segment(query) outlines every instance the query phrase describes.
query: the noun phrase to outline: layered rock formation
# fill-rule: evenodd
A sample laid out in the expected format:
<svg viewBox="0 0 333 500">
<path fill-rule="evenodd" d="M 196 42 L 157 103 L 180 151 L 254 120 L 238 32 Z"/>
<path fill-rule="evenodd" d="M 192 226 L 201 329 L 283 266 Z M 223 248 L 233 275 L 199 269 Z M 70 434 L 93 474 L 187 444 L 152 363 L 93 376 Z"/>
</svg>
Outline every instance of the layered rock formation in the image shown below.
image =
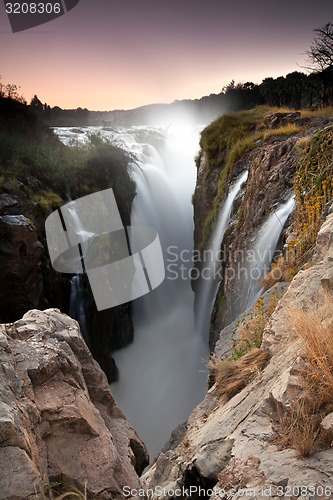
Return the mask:
<svg viewBox="0 0 333 500">
<path fill-rule="evenodd" d="M 118 407 L 110 392 L 106 377 L 91 355 L 82 337 L 77 322 L 55 309 L 48 309 L 43 312 L 36 310 L 29 311 L 22 319 L 14 323 L 0 326 L 1 367 L 0 372 L 1 399 L 0 406 L 0 498 L 10 500 L 48 498 L 50 491 L 61 493 L 76 489 L 82 492 L 86 489 L 88 498 L 112 499 L 123 498 L 122 487 L 139 488 L 139 476 L 149 462 L 146 448 Z"/>
<path fill-rule="evenodd" d="M 317 308 L 323 292 L 328 293 L 330 311 L 325 319 L 326 325 L 333 320 L 333 277 L 332 273 L 333 251 L 333 214 L 331 209 L 318 235 L 317 243 L 310 267 L 298 273 L 281 299 L 264 331 L 262 348 L 256 351 L 266 355 L 266 360 L 259 368 L 256 362 L 256 352 L 251 351 L 248 369 L 252 367 L 252 373 L 247 385 L 228 401 L 220 395 L 218 384 L 213 385 L 207 393 L 205 400 L 193 411 L 177 444 L 160 454 L 156 462 L 142 478 L 144 489 L 151 489 L 152 498 L 168 499 L 173 497 L 176 490 L 178 498 L 210 498 L 235 499 L 246 496 L 253 498 L 308 498 L 312 497 L 333 498 L 333 454 L 328 441 L 325 448 L 306 458 L 299 458 L 294 450 L 280 447 L 278 441 L 280 416 L 302 395 L 302 387 L 298 374 L 303 350 L 301 343 L 291 336 L 290 317 L 290 307 L 307 308 Z M 332 433 L 332 413 L 322 421 L 322 427 Z M 247 363 L 244 357 L 243 370 Z M 221 339 L 226 335 L 221 331 Z"/>
</svg>

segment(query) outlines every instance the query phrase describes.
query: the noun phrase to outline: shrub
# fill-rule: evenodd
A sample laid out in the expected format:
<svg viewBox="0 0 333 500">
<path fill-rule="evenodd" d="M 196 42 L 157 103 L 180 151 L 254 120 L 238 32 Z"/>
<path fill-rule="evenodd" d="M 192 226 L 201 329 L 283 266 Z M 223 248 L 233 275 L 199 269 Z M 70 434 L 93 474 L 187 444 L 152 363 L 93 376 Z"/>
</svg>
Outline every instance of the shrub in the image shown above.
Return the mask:
<svg viewBox="0 0 333 500">
<path fill-rule="evenodd" d="M 231 359 L 236 360 L 243 356 L 253 349 L 260 347 L 262 340 L 262 335 L 268 320 L 274 311 L 280 298 L 277 292 L 277 287 L 274 287 L 270 298 L 268 304 L 265 305 L 263 296 L 257 299 L 253 312 L 250 312 L 241 317 L 237 323 L 230 340 L 231 340 L 232 352 Z"/>
</svg>

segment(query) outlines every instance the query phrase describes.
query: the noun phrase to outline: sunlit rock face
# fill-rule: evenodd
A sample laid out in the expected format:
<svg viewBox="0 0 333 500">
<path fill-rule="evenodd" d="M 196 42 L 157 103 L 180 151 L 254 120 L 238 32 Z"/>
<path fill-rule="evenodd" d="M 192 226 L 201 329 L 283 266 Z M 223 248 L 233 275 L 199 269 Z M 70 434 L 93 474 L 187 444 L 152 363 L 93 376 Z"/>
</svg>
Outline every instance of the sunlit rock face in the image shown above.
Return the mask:
<svg viewBox="0 0 333 500">
<path fill-rule="evenodd" d="M 122 498 L 123 486 L 139 487 L 138 476 L 148 464 L 148 458 L 146 448 L 122 413 L 112 397 L 105 375 L 92 357 L 82 337 L 77 322 L 55 309 L 48 309 L 43 312 L 36 310 L 29 311 L 21 320 L 0 327 L 1 364 L 0 375 L 1 394 L 0 407 L 0 452 L 2 468 L 0 478 L 0 499 L 26 499 L 40 497 L 51 485 L 57 493 L 78 489 L 83 492 L 86 484 L 88 496 L 101 499 Z"/>
</svg>

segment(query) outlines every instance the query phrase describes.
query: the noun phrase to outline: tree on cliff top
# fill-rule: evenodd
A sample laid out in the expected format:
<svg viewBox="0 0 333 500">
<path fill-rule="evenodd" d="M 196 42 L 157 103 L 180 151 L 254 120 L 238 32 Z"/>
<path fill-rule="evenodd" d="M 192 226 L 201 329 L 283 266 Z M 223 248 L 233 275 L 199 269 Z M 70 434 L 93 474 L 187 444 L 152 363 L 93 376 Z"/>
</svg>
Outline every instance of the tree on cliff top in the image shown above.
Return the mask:
<svg viewBox="0 0 333 500">
<path fill-rule="evenodd" d="M 322 27 L 314 30 L 315 35 L 314 35 L 312 43 L 309 50 L 306 51 L 311 67 L 310 69 L 319 71 L 323 71 L 333 66 L 333 24 L 329 22 Z"/>
</svg>

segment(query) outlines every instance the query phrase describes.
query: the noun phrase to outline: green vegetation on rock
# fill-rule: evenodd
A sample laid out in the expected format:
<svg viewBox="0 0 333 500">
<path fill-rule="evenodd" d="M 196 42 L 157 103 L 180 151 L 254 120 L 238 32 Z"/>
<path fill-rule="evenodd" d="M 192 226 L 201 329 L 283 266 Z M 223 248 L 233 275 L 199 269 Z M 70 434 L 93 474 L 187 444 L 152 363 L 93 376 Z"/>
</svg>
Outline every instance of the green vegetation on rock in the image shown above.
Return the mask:
<svg viewBox="0 0 333 500">
<path fill-rule="evenodd" d="M 132 201 L 135 195 L 135 184 L 129 175 L 128 168 L 129 163 L 132 158 L 123 150 L 97 135 L 91 135 L 87 144 L 74 144 L 70 146 L 63 145 L 53 132 L 42 124 L 29 106 L 10 98 L 2 97 L 0 103 L 0 190 L 6 183 L 12 189 L 18 189 L 22 190 L 35 207 L 33 216 L 41 216 L 45 217 L 53 210 L 60 206 L 66 198 L 77 198 L 93 192 L 113 187 L 121 211 L 129 214 Z"/>
<path fill-rule="evenodd" d="M 287 279 L 291 280 L 306 263 L 311 256 L 311 252 L 315 246 L 318 233 L 321 226 L 323 212 L 326 205 L 333 199 L 333 126 L 329 126 L 318 132 L 310 139 L 305 137 L 297 143 L 302 152 L 297 168 L 294 184 L 295 202 L 294 222 L 292 227 L 294 236 L 289 242 L 286 250 L 272 266 L 271 270 L 263 280 L 263 284 L 267 290 L 275 283 Z"/>
<path fill-rule="evenodd" d="M 325 109 L 311 110 L 303 110 L 297 113 L 285 108 L 280 109 L 266 106 L 258 106 L 253 109 L 223 115 L 203 130 L 200 143 L 201 150 L 196 159 L 198 167 L 203 155 L 205 159 L 205 170 L 204 175 L 208 182 L 211 174 L 217 171 L 218 175 L 217 189 L 211 205 L 211 209 L 203 222 L 201 239 L 198 246 L 201 250 L 206 246 L 216 219 L 216 216 L 224 198 L 226 184 L 232 175 L 234 165 L 244 152 L 250 151 L 273 138 L 280 137 L 288 137 L 298 133 L 306 127 L 306 122 L 318 116 L 332 116 L 333 108 L 329 107 Z M 295 123 L 279 121 L 280 113 L 287 113 L 294 118 Z M 276 114 L 276 123 L 272 126 L 269 119 Z"/>
</svg>

